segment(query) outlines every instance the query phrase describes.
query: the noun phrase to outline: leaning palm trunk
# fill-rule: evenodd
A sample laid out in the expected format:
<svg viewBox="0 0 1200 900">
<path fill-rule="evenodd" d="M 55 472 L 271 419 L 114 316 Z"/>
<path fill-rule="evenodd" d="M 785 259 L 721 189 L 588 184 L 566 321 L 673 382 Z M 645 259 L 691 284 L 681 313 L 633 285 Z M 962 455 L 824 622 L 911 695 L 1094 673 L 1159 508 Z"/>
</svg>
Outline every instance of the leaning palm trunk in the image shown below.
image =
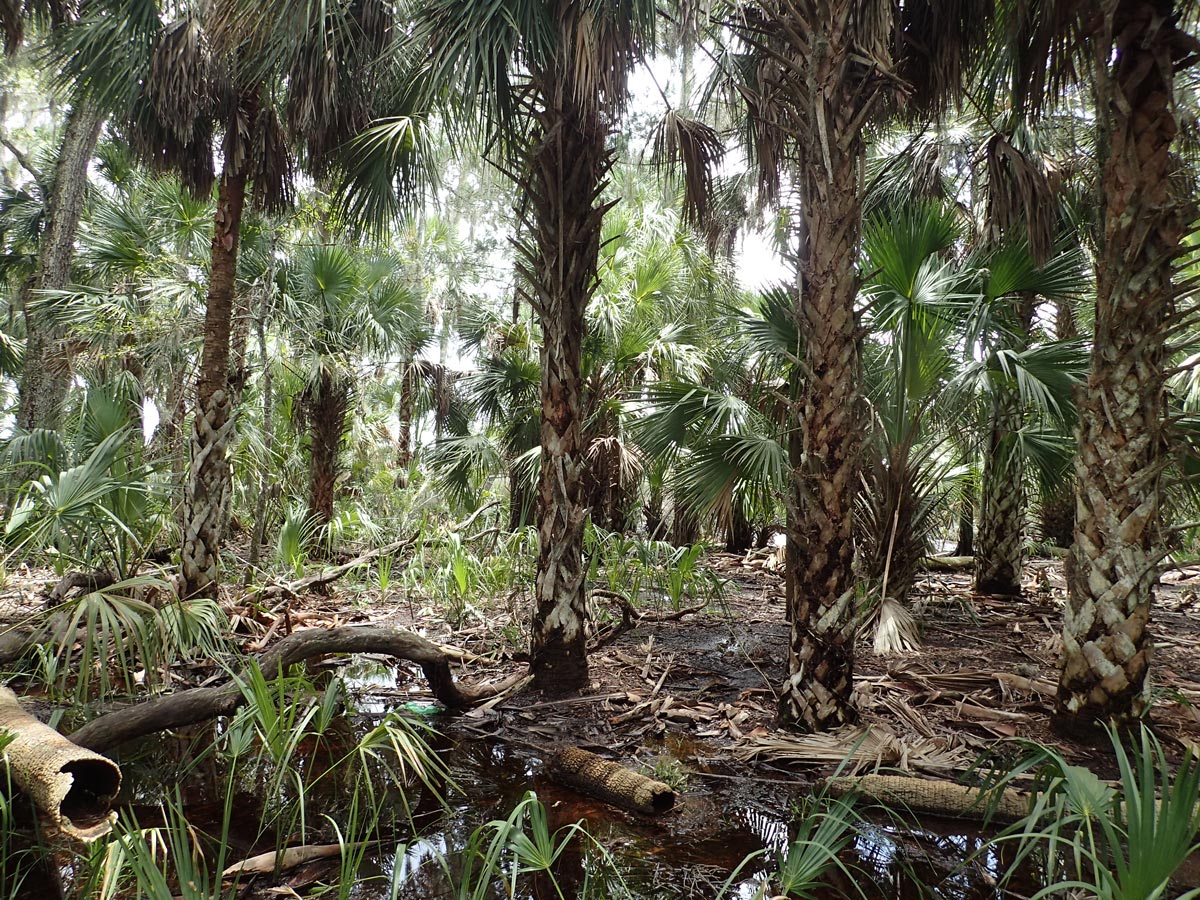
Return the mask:
<svg viewBox="0 0 1200 900">
<path fill-rule="evenodd" d="M 544 104 L 527 163 L 525 224 L 531 239 L 521 247 L 528 297 L 540 319 L 543 335 L 541 351 L 541 466 L 538 484 L 539 550 L 531 647 L 531 667 L 537 689 L 574 690 L 586 684 L 585 592 L 583 474 L 585 463 L 581 438 L 581 351 L 585 330 L 585 311 L 596 282 L 601 229 L 606 206 L 597 203 L 611 164 L 604 123 L 595 104 L 580 96 L 570 70 L 538 72 Z"/>
<path fill-rule="evenodd" d="M 197 410 L 194 422 L 190 467 L 185 488 L 182 561 L 185 596 L 212 595 L 218 581 L 218 554 L 231 491 L 231 476 L 226 450 L 233 424 L 229 379 L 230 335 L 240 226 L 248 182 L 244 171 L 224 172 L 219 185 L 212 250 L 212 263 L 206 308 L 204 338 L 199 381 Z"/>
<path fill-rule="evenodd" d="M 992 402 L 990 429 L 985 450 L 979 525 L 975 558 L 975 588 L 979 593 L 1018 596 L 1021 592 L 1021 576 L 1024 558 L 1025 524 L 1025 500 L 1022 459 L 1013 446 L 1014 437 L 1021 426 L 1020 400 L 1015 387 L 1005 386 L 998 388 Z"/>
<path fill-rule="evenodd" d="M 1070 565 L 1058 707 L 1066 721 L 1085 725 L 1099 721 L 1128 720 L 1143 713 L 1148 703 L 1148 670 L 1152 646 L 1146 629 L 1160 560 L 1159 482 L 1163 467 L 1165 328 L 1173 309 L 1172 273 L 1184 232 L 1182 207 L 1171 195 L 1169 181 L 1173 164 L 1169 149 L 1177 131 L 1172 91 L 1174 30 L 1171 0 L 1107 0 L 1100 20 L 1107 32 L 1097 35 L 1097 118 L 1106 146 L 1104 165 L 1104 241 L 1098 268 L 1094 345 L 1090 375 L 1080 410 L 1076 500 L 1077 521 Z"/>
<path fill-rule="evenodd" d="M 26 360 L 20 385 L 18 425 L 26 431 L 36 428 L 58 429 L 61 425 L 63 403 L 70 380 L 70 363 L 65 334 L 61 328 L 40 321 L 30 313 L 29 305 L 37 290 L 65 289 L 70 282 L 70 268 L 75 248 L 75 239 L 83 209 L 87 184 L 87 171 L 103 122 L 103 116 L 87 105 L 77 105 L 68 113 L 46 212 L 46 227 L 39 246 L 37 271 L 22 288 L 27 334 Z"/>
</svg>

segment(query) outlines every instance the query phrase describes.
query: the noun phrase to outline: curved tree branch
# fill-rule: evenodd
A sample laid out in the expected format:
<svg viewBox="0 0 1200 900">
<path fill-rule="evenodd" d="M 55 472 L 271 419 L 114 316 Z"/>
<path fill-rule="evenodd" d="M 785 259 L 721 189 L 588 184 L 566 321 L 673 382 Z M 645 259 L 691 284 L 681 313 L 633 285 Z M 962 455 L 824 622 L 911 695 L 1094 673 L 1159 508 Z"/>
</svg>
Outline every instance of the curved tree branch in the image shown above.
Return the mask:
<svg viewBox="0 0 1200 900">
<path fill-rule="evenodd" d="M 435 698 L 451 709 L 465 709 L 499 693 L 524 676 L 524 672 L 494 685 L 465 685 L 455 682 L 450 670 L 449 657 L 433 643 L 411 632 L 375 626 L 348 626 L 328 629 L 306 629 L 292 633 L 258 656 L 257 661 L 264 677 L 269 681 L 290 666 L 308 659 L 329 654 L 358 653 L 381 653 L 419 663 Z M 79 746 L 99 751 L 139 737 L 231 714 L 246 701 L 235 679 L 223 685 L 190 689 L 163 696 L 103 715 L 85 725 L 69 736 Z"/>
</svg>

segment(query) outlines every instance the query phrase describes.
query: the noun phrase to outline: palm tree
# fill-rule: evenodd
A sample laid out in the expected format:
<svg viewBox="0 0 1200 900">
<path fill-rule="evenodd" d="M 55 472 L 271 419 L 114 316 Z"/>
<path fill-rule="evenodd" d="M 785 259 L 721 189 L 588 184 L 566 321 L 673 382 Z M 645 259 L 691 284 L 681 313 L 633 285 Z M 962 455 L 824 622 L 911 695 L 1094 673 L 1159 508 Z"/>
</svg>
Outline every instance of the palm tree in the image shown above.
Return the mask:
<svg viewBox="0 0 1200 900">
<path fill-rule="evenodd" d="M 1152 650 L 1147 628 L 1163 545 L 1159 479 L 1166 462 L 1164 450 L 1166 331 L 1173 313 L 1176 291 L 1171 281 L 1191 215 L 1188 201 L 1174 193 L 1171 179 L 1178 164 L 1170 151 L 1179 129 L 1173 89 L 1181 64 L 1197 62 L 1196 39 L 1181 30 L 1172 0 L 1104 0 L 1095 18 L 1090 40 L 1097 121 L 1101 137 L 1103 236 L 1097 271 L 1094 349 L 1080 416 L 1076 500 L 1077 522 L 1069 569 L 1058 708 L 1065 721 L 1084 724 L 1137 718 L 1148 708 L 1148 671 Z"/>
<path fill-rule="evenodd" d="M 39 428 L 56 429 L 61 425 L 63 401 L 70 381 L 70 358 L 63 339 L 67 336 L 36 316 L 30 308 L 39 290 L 63 290 L 69 283 L 77 229 L 84 210 L 88 170 L 105 117 L 90 103 L 78 102 L 70 107 L 64 120 L 53 172 L 38 178 L 45 205 L 35 271 L 21 285 L 21 305 L 26 327 L 26 363 L 22 371 L 17 426 L 26 432 Z M 27 19 L 47 29 L 51 34 L 69 20 L 73 6 L 61 3 L 6 2 L 0 11 L 0 29 L 6 54 L 12 57 L 23 43 Z"/>
<path fill-rule="evenodd" d="M 365 356 L 368 361 L 387 358 L 392 352 L 406 347 L 410 356 L 425 339 L 419 297 L 409 289 L 397 260 L 386 254 L 370 256 L 340 245 L 320 245 L 305 250 L 280 273 L 282 312 L 297 368 L 303 373 L 302 412 L 309 431 L 310 490 L 309 515 L 322 528 L 332 522 L 341 443 L 354 397 L 357 378 L 353 361 Z"/>
<path fill-rule="evenodd" d="M 586 684 L 584 525 L 581 363 L 587 305 L 596 284 L 602 222 L 608 205 L 599 201 L 613 160 L 607 139 L 625 102 L 627 72 L 652 41 L 657 10 L 648 0 L 627 0 L 621 3 L 513 0 L 485 3 L 438 0 L 423 7 L 416 36 L 428 54 L 434 84 L 460 85 L 465 96 L 482 109 L 488 145 L 498 150 L 523 195 L 518 209 L 522 238 L 518 245 L 524 294 L 538 315 L 542 329 L 541 365 L 541 463 L 538 487 L 539 554 L 531 644 L 531 669 L 538 689 L 573 690 Z"/>
<path fill-rule="evenodd" d="M 362 191 L 351 192 L 348 209 L 375 216 L 413 172 L 412 117 L 388 118 L 381 127 L 404 130 L 410 140 L 368 184 L 363 182 L 356 161 L 365 151 L 351 140 L 410 94 L 395 88 L 394 68 L 375 64 L 392 42 L 392 15 L 377 4 L 291 4 L 282 19 L 274 6 L 250 0 L 162 6 L 150 0 L 96 0 L 85 5 L 78 21 L 65 29 L 62 44 L 66 75 L 97 107 L 113 110 L 140 156 L 155 169 L 178 171 L 188 187 L 200 195 L 217 189 L 190 471 L 185 486 L 182 561 L 185 595 L 212 593 L 218 578 L 218 555 L 232 488 L 226 451 L 233 425 L 230 377 L 230 344 L 243 213 L 248 199 L 261 210 L 279 210 L 290 203 L 295 150 L 302 147 L 306 165 L 320 178 L 342 173 Z M 223 168 L 218 178 L 212 168 L 218 134 Z"/>
<path fill-rule="evenodd" d="M 792 623 L 788 678 L 779 696 L 782 720 L 809 731 L 834 727 L 851 719 L 856 580 L 854 524 L 866 415 L 861 389 L 860 330 L 857 308 L 859 277 L 857 265 L 865 190 L 861 179 L 866 157 L 866 126 L 902 105 L 915 117 L 932 113 L 959 94 L 965 65 L 981 47 L 988 5 L 859 0 L 855 2 L 762 0 L 746 6 L 734 27 L 753 51 L 740 67 L 745 78 L 739 92 L 748 101 L 748 143 L 757 161 L 760 184 L 771 198 L 779 197 L 781 178 L 792 178 L 798 199 L 795 252 L 798 274 L 794 311 L 803 346 L 802 377 L 792 404 L 796 438 L 791 449 L 792 483 L 788 498 L 790 549 L 787 571 Z"/>
</svg>

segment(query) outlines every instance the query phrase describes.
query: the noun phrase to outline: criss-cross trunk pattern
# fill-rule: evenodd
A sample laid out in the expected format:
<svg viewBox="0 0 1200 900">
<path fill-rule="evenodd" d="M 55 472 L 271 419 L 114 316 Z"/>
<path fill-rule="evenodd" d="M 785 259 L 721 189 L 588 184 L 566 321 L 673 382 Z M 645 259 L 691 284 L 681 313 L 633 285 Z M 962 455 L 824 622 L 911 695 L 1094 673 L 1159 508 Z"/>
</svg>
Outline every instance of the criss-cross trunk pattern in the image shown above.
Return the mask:
<svg viewBox="0 0 1200 900">
<path fill-rule="evenodd" d="M 247 177 L 243 167 L 224 171 L 219 183 L 212 248 L 212 261 L 206 307 L 196 414 L 194 419 L 189 476 L 186 481 L 183 527 L 182 570 L 185 597 L 210 596 L 218 581 L 218 553 L 232 486 L 226 448 L 233 428 L 232 405 L 229 381 L 230 339 L 240 227 L 246 197 Z"/>
<path fill-rule="evenodd" d="M 587 684 L 584 530 L 581 371 L 586 307 L 596 285 L 602 221 L 608 206 L 599 202 L 612 161 L 606 142 L 608 128 L 594 99 L 578 89 L 567 66 L 534 74 L 544 102 L 536 114 L 536 130 L 528 156 L 523 219 L 528 239 L 519 245 L 526 295 L 539 317 L 543 335 L 541 350 L 541 468 L 537 487 L 539 534 L 539 551 L 531 641 L 531 664 L 535 688 L 556 691 L 575 690 Z"/>
<path fill-rule="evenodd" d="M 1024 420 L 1020 394 L 1015 385 L 1004 384 L 996 386 L 991 399 L 990 420 L 983 469 L 979 527 L 975 560 L 975 589 L 982 594 L 1018 596 L 1022 593 L 1021 580 L 1024 562 L 1027 499 L 1024 487 L 1024 462 L 1014 442 Z M 1014 301 L 1016 322 L 1005 346 L 1019 352 L 1027 348 L 1034 309 L 1034 298 L 1022 295 Z"/>
<path fill-rule="evenodd" d="M 309 504 L 310 514 L 320 526 L 327 526 L 333 518 L 340 446 L 350 404 L 348 387 L 337 380 L 328 369 L 324 369 L 306 401 L 311 422 L 310 467 L 310 491 Z"/>
<path fill-rule="evenodd" d="M 791 629 L 788 676 L 779 695 L 783 723 L 806 730 L 830 729 L 854 718 L 851 703 L 855 620 L 854 519 L 866 418 L 861 389 L 860 326 L 856 309 L 865 152 L 863 127 L 889 88 L 895 6 L 879 0 L 857 0 L 845 3 L 772 0 L 757 4 L 757 14 L 740 27 L 749 43 L 763 51 L 762 94 L 755 99 L 760 129 L 783 135 L 778 147 L 795 170 L 803 224 L 795 314 L 802 343 L 801 383 L 794 395 L 792 418 L 798 437 L 788 497 L 790 552 L 787 556 Z"/>
<path fill-rule="evenodd" d="M 1058 707 L 1066 722 L 1081 724 L 1128 720 L 1144 713 L 1148 700 L 1147 672 L 1153 648 L 1147 630 L 1161 552 L 1159 480 L 1164 467 L 1165 331 L 1173 310 L 1172 276 L 1183 235 L 1185 215 L 1169 184 L 1174 164 L 1169 149 L 1178 131 L 1173 100 L 1175 30 L 1172 0 L 1108 0 L 1100 18 L 1111 30 L 1096 37 L 1098 126 L 1105 146 L 1103 173 L 1103 247 L 1098 268 L 1094 344 L 1090 373 L 1080 408 L 1076 500 L 1077 521 L 1069 569 Z"/>
</svg>

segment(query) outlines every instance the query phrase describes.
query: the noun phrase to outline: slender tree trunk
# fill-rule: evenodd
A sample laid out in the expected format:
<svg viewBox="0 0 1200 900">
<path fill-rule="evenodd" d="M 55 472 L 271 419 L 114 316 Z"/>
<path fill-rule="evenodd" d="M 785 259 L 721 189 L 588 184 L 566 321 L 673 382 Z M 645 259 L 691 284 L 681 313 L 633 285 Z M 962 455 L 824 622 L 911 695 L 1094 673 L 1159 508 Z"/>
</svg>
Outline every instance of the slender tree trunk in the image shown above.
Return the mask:
<svg viewBox="0 0 1200 900">
<path fill-rule="evenodd" d="M 973 556 L 975 551 L 974 532 L 974 512 L 972 498 L 969 493 L 964 493 L 960 506 L 957 544 L 954 552 L 956 556 Z"/>
<path fill-rule="evenodd" d="M 985 449 L 978 544 L 975 559 L 975 588 L 979 593 L 1018 596 L 1022 593 L 1021 580 L 1024 562 L 1026 503 L 1023 460 L 1015 444 L 1015 437 L 1022 426 L 1024 418 L 1018 390 L 1015 385 L 998 385 L 992 397 L 988 442 Z M 1016 312 L 1011 349 L 1024 350 L 1028 344 L 1034 309 L 1034 297 L 1022 296 L 1016 302 Z"/>
<path fill-rule="evenodd" d="M 330 373 L 322 371 L 308 414 L 310 425 L 310 514 L 320 526 L 327 526 L 333 518 L 340 445 L 348 408 L 348 396 L 345 388 L 335 383 Z"/>
<path fill-rule="evenodd" d="M 1169 182 L 1174 166 L 1169 147 L 1178 132 L 1173 97 L 1175 31 L 1172 0 L 1110 0 L 1103 4 L 1102 29 L 1095 42 L 1098 126 L 1108 145 L 1103 167 L 1103 247 L 1098 267 L 1094 346 L 1088 383 L 1080 407 L 1076 500 L 1077 522 L 1068 575 L 1068 602 L 1064 618 L 1062 667 L 1058 695 L 1059 724 L 1088 725 L 1098 722 L 1131 720 L 1145 712 L 1149 698 L 1148 669 L 1153 648 L 1146 628 L 1163 549 L 1159 517 L 1159 480 L 1164 467 L 1165 361 L 1164 328 L 1174 311 L 1172 278 L 1186 220 L 1181 203 L 1172 196 Z"/>
<path fill-rule="evenodd" d="M 271 314 L 273 295 L 273 265 L 268 287 L 263 296 L 255 323 L 256 336 L 262 370 L 261 392 L 262 410 L 262 437 L 267 463 L 260 475 L 256 500 L 249 558 L 250 566 L 257 566 L 265 538 L 268 504 L 277 488 L 272 479 L 271 465 L 275 449 L 273 375 L 266 337 L 267 322 Z"/>
<path fill-rule="evenodd" d="M 401 380 L 397 414 L 399 422 L 397 444 L 397 466 L 402 470 L 401 474 L 407 484 L 407 470 L 411 464 L 413 456 L 412 449 L 412 428 L 415 409 L 415 382 L 414 362 L 411 355 L 404 360 L 401 369 Z"/>
<path fill-rule="evenodd" d="M 230 342 L 239 237 L 247 185 L 245 171 L 224 171 L 220 179 L 212 247 L 212 258 L 189 472 L 185 488 L 182 563 L 185 596 L 214 596 L 218 579 L 218 556 L 231 490 L 231 474 L 225 451 L 233 425 L 229 380 Z"/>
<path fill-rule="evenodd" d="M 508 531 L 514 532 L 526 526 L 529 522 L 529 485 L 514 465 L 510 465 L 508 474 L 509 488 L 509 510 Z"/>
<path fill-rule="evenodd" d="M 541 321 L 541 467 L 538 485 L 539 552 L 531 646 L 531 667 L 537 689 L 557 691 L 575 690 L 587 684 L 585 567 L 583 551 L 585 513 L 582 478 L 585 463 L 581 438 L 581 349 L 585 331 L 585 310 L 596 283 L 602 219 L 607 208 L 598 201 L 612 163 L 606 145 L 607 130 L 591 98 L 582 97 L 566 70 L 540 73 L 545 103 L 528 159 L 527 193 L 529 242 L 521 246 L 527 294 Z"/>
<path fill-rule="evenodd" d="M 1072 544 L 1075 520 L 1075 479 L 1073 470 L 1069 470 L 1056 492 L 1042 496 L 1039 513 L 1041 538 L 1059 547 L 1068 547 Z M 1059 341 L 1078 337 L 1078 332 L 1070 305 L 1063 300 L 1055 303 L 1055 336 Z"/>
<path fill-rule="evenodd" d="M 58 429 L 61 425 L 63 404 L 70 382 L 70 353 L 66 343 L 67 335 L 61 328 L 50 326 L 30 309 L 36 291 L 64 289 L 68 287 L 78 225 L 83 211 L 88 183 L 87 172 L 103 122 L 103 116 L 86 106 L 75 106 L 68 113 L 46 212 L 47 222 L 39 247 L 37 272 L 22 286 L 21 295 L 27 334 L 26 357 L 19 393 L 18 427 L 27 431 L 36 428 Z"/>
</svg>

